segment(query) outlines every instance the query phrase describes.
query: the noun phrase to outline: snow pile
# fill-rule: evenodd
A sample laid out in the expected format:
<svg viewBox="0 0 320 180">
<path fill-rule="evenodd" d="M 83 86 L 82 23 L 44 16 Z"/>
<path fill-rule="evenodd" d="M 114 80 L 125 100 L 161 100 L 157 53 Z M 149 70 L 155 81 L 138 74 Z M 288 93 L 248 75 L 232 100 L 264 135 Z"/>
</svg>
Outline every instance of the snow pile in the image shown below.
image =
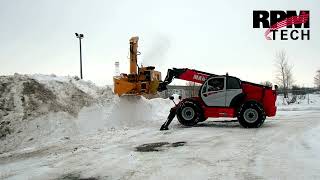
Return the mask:
<svg viewBox="0 0 320 180">
<path fill-rule="evenodd" d="M 1 95 L 0 104 L 1 109 L 0 114 L 0 118 L 5 120 L 8 119 L 23 120 L 32 119 L 41 115 L 47 114 L 50 112 L 66 112 L 74 116 L 76 116 L 79 111 L 82 107 L 90 105 L 98 100 L 98 97 L 110 95 L 104 91 L 99 91 L 99 89 L 92 84 L 79 80 L 79 81 L 71 77 L 57 77 L 53 75 L 49 76 L 41 75 L 30 75 L 32 76 L 15 74 L 14 76 L 4 76 L 0 77 L 1 85 L 0 91 Z"/>
<path fill-rule="evenodd" d="M 150 100 L 140 97 L 131 96 L 127 97 L 119 97 L 114 95 L 111 88 L 107 87 L 99 87 L 90 82 L 85 81 L 72 77 L 58 77 L 54 75 L 22 75 L 16 74 L 13 76 L 0 76 L 0 140 L 2 145 L 0 148 L 0 153 L 10 151 L 19 148 L 27 147 L 34 144 L 41 146 L 45 143 L 57 141 L 75 136 L 112 130 L 119 130 L 154 126 L 157 128 L 164 122 L 173 104 L 169 99 L 163 99 L 159 98 Z"/>
<path fill-rule="evenodd" d="M 82 91 L 87 94 L 94 98 L 99 98 L 104 97 L 109 98 L 113 95 L 112 94 L 111 88 L 107 86 L 102 88 L 97 86 L 93 83 L 90 81 L 79 80 L 79 78 L 77 77 L 64 77 L 53 75 L 45 75 L 37 74 L 33 75 L 28 76 L 36 80 L 40 83 L 44 84 L 51 89 L 52 89 L 58 92 L 61 88 L 61 85 L 65 85 L 70 84 L 81 91 Z"/>
<path fill-rule="evenodd" d="M 73 120 L 78 117 L 79 112 L 86 107 L 112 99 L 113 95 L 111 89 L 100 88 L 89 82 L 82 81 L 72 77 L 57 77 L 54 75 L 22 75 L 16 74 L 12 76 L 0 76 L 0 133 L 1 143 L 0 152 L 7 151 L 27 142 L 33 143 L 33 139 L 40 139 L 49 136 L 60 136 L 74 134 L 76 130 L 74 127 L 75 122 Z"/>
</svg>

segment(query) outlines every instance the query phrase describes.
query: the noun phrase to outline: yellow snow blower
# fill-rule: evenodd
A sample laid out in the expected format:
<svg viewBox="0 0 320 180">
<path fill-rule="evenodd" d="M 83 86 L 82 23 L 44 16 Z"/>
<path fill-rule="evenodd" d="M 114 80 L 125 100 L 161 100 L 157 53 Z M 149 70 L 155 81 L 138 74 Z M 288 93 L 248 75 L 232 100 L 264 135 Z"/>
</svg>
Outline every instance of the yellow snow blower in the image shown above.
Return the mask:
<svg viewBox="0 0 320 180">
<path fill-rule="evenodd" d="M 156 68 L 154 66 L 150 66 L 144 67 L 143 66 L 139 67 L 137 63 L 137 55 L 140 55 L 140 52 L 138 52 L 138 43 L 139 37 L 132 37 L 130 40 L 130 72 L 129 74 L 121 73 L 120 76 L 115 76 L 113 77 L 114 85 L 114 93 L 118 95 L 118 96 L 127 95 L 133 95 L 156 94 L 158 89 L 159 83 L 161 80 L 161 72 L 153 70 Z"/>
</svg>

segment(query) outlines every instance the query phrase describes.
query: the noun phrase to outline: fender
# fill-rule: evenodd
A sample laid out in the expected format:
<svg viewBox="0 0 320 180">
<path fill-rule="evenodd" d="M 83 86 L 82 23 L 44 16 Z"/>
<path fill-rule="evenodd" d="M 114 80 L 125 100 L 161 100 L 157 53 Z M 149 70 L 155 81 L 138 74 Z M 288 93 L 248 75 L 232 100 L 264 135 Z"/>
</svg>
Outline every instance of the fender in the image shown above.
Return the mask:
<svg viewBox="0 0 320 180">
<path fill-rule="evenodd" d="M 180 108 L 183 104 L 183 103 L 187 102 L 191 102 L 195 104 L 200 108 L 198 108 L 200 115 L 200 122 L 204 121 L 207 119 L 204 116 L 204 104 L 201 103 L 203 103 L 201 98 L 197 97 L 189 97 L 191 98 L 186 98 L 179 102 L 179 104 L 177 106 Z"/>
<path fill-rule="evenodd" d="M 239 94 L 232 99 L 230 103 L 230 107 L 239 107 L 242 103 L 244 100 L 246 96 L 246 94 L 244 93 L 240 93 L 242 94 Z"/>
<path fill-rule="evenodd" d="M 243 102 L 243 104 L 252 103 L 252 102 L 255 103 L 264 111 L 264 107 L 263 106 L 259 101 L 253 100 L 246 100 L 248 101 Z"/>
</svg>

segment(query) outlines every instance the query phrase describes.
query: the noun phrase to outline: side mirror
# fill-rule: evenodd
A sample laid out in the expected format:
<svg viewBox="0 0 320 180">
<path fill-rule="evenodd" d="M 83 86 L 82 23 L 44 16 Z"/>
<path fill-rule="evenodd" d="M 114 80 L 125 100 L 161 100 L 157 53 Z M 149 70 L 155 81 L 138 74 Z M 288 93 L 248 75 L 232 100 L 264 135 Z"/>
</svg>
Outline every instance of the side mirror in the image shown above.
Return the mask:
<svg viewBox="0 0 320 180">
<path fill-rule="evenodd" d="M 170 100 L 174 100 L 174 97 L 172 96 L 169 97 Z"/>
</svg>

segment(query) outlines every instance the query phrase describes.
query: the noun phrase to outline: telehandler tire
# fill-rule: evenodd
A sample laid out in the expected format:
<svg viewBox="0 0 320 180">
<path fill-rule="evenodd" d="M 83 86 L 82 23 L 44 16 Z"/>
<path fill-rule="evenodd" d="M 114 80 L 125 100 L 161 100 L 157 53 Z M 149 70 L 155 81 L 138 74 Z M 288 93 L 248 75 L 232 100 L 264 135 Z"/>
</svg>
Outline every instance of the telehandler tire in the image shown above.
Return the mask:
<svg viewBox="0 0 320 180">
<path fill-rule="evenodd" d="M 197 124 L 199 122 L 204 121 L 202 117 L 203 117 L 201 109 L 198 105 L 192 102 L 187 102 L 189 101 L 185 102 L 184 103 L 181 107 L 178 108 L 177 113 L 177 118 L 179 122 L 183 125 L 188 126 L 193 126 Z"/>
<path fill-rule="evenodd" d="M 265 112 L 264 111 L 262 107 L 257 102 L 251 101 L 250 102 L 244 103 L 241 107 L 237 117 L 240 124 L 242 126 L 245 128 L 257 128 L 261 126 L 264 122 L 266 118 Z"/>
</svg>

